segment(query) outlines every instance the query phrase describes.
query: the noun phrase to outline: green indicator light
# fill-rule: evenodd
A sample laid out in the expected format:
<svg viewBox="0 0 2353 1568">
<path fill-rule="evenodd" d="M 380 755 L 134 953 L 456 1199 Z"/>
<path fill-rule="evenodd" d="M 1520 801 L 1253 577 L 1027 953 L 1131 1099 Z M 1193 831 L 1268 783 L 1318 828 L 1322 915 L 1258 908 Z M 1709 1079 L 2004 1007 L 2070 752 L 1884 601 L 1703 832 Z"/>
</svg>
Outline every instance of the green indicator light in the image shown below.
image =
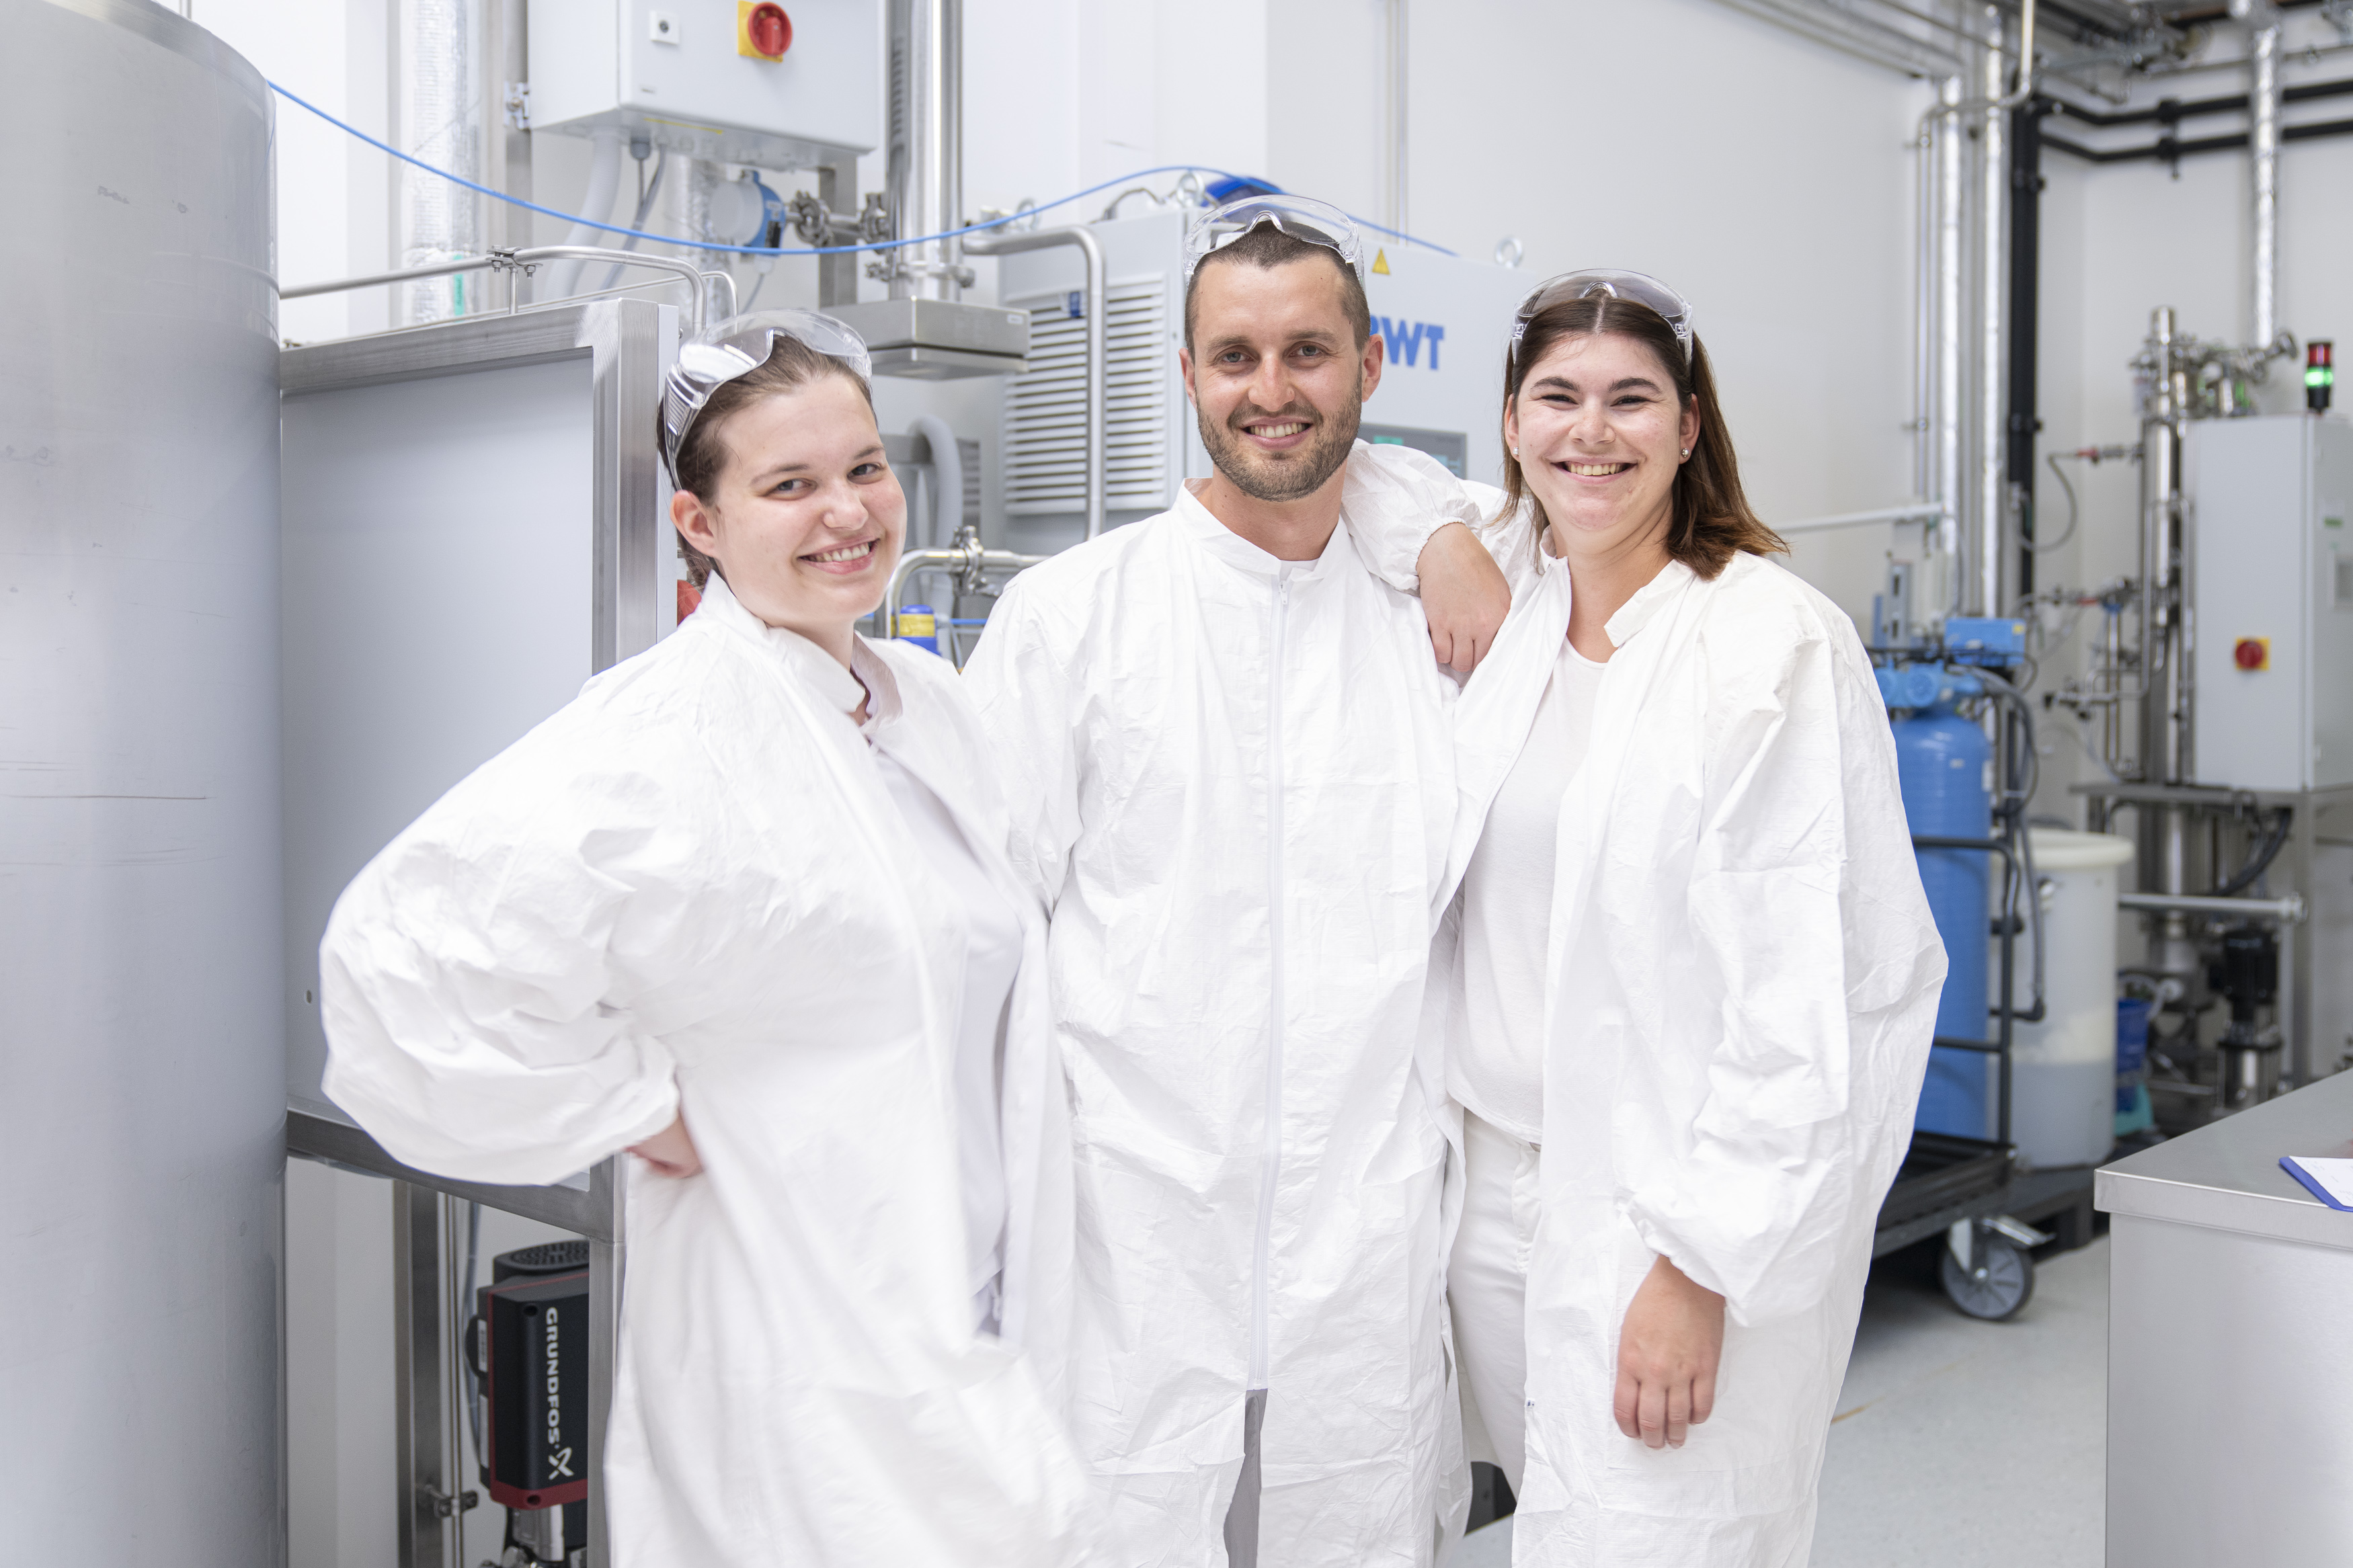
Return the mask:
<svg viewBox="0 0 2353 1568">
<path fill-rule="evenodd" d="M 2309 366 L 2305 372 L 2305 384 L 2309 387 L 2333 386 L 2334 377 L 2332 366 Z"/>
</svg>

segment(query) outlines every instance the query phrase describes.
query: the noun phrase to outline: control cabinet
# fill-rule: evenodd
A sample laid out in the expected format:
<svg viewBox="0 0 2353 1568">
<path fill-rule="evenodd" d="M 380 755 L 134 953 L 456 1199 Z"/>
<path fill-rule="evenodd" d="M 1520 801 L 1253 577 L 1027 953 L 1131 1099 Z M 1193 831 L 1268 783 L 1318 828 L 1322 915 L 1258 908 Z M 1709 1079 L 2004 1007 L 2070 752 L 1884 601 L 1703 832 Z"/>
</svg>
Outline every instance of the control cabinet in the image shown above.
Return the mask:
<svg viewBox="0 0 2353 1568">
<path fill-rule="evenodd" d="M 2185 438 L 2184 478 L 2193 657 L 2195 774 L 2201 783 L 2293 792 L 2353 784 L 2353 425 L 2299 414 L 2191 423 Z"/>
<path fill-rule="evenodd" d="M 615 125 L 683 155 L 776 169 L 815 167 L 876 148 L 882 139 L 884 13 L 878 0 L 528 0 L 529 60 L 533 129 L 585 135 Z"/>
</svg>

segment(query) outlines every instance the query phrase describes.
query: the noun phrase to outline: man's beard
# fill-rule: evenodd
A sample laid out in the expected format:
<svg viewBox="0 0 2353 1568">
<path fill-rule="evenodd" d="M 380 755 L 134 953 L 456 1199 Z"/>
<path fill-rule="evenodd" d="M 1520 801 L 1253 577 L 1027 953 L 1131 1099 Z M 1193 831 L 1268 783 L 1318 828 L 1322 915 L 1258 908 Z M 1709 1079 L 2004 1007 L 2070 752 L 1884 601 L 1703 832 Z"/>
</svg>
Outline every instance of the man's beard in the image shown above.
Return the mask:
<svg viewBox="0 0 2353 1568">
<path fill-rule="evenodd" d="M 1328 419 L 1300 404 L 1271 414 L 1244 405 L 1223 425 L 1215 425 L 1205 412 L 1197 412 L 1200 436 L 1216 468 L 1236 488 L 1256 500 L 1277 503 L 1295 501 L 1314 493 L 1345 465 L 1360 426 L 1361 397 L 1361 391 Z M 1312 420 L 1313 437 L 1306 447 L 1277 454 L 1260 452 L 1238 426 L 1242 421 Z"/>
</svg>

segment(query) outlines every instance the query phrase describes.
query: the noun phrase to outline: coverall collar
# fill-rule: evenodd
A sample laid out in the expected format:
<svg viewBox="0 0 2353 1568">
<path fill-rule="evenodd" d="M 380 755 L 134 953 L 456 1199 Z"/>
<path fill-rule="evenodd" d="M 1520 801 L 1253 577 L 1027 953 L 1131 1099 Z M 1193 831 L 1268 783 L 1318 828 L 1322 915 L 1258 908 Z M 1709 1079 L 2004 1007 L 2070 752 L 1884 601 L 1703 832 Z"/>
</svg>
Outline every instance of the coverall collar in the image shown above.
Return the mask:
<svg viewBox="0 0 2353 1568">
<path fill-rule="evenodd" d="M 1187 479 L 1183 486 L 1172 512 L 1187 533 L 1216 557 L 1241 570 L 1268 579 L 1283 578 L 1295 582 L 1322 576 L 1354 557 L 1353 545 L 1341 543 L 1348 532 L 1345 510 L 1322 552 L 1314 561 L 1285 561 L 1273 556 L 1228 528 L 1200 500 L 1193 487 L 1208 482 L 1204 479 Z"/>
<path fill-rule="evenodd" d="M 796 679 L 812 689 L 824 707 L 849 717 L 865 701 L 869 716 L 862 729 L 871 739 L 876 727 L 897 717 L 902 708 L 897 686 L 885 664 L 862 637 L 853 637 L 851 667 L 847 669 L 814 642 L 787 629 L 768 625 L 742 605 L 715 572 L 707 581 L 698 614 L 712 614 L 717 621 L 764 647 Z"/>
</svg>

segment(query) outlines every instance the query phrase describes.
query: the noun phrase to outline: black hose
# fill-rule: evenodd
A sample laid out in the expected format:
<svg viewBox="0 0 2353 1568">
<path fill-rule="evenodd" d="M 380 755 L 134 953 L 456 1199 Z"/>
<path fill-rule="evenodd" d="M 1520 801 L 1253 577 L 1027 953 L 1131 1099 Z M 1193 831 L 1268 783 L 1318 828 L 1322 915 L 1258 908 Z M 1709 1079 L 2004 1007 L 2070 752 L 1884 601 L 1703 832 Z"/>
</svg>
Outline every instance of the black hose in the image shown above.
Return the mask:
<svg viewBox="0 0 2353 1568">
<path fill-rule="evenodd" d="M 2242 892 L 2263 876 L 2275 859 L 2286 842 L 2293 815 L 2292 807 L 2281 806 L 2272 811 L 2273 825 L 2267 837 L 2252 854 L 2247 863 L 2225 882 L 2214 889 L 2210 897 L 2231 897 Z"/>
</svg>

